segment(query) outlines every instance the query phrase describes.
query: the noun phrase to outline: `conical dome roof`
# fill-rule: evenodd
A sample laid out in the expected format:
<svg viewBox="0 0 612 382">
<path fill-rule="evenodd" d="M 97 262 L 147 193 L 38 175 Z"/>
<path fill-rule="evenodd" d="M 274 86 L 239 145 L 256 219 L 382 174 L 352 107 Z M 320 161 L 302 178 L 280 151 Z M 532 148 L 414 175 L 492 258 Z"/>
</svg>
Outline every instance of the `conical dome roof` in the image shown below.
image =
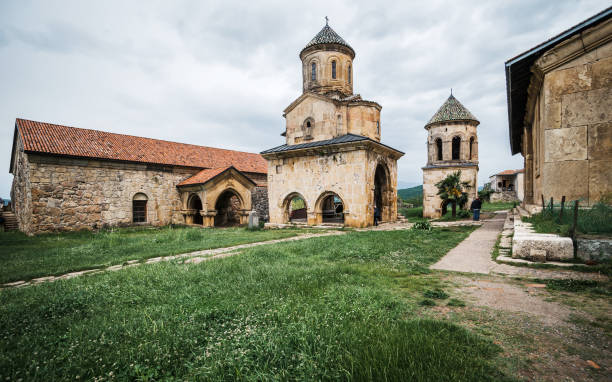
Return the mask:
<svg viewBox="0 0 612 382">
<path fill-rule="evenodd" d="M 442 122 L 453 121 L 473 121 L 478 124 L 480 123 L 476 117 L 464 106 L 451 94 L 445 102 L 433 116 L 426 125 L 426 127 L 433 124 Z"/>
<path fill-rule="evenodd" d="M 352 47 L 341 37 L 326 23 L 326 25 L 322 29 L 302 50 L 300 54 L 305 50 L 309 48 L 317 45 L 328 44 L 336 44 L 341 45 L 348 48 L 352 53 L 354 58 L 355 53 Z"/>
</svg>

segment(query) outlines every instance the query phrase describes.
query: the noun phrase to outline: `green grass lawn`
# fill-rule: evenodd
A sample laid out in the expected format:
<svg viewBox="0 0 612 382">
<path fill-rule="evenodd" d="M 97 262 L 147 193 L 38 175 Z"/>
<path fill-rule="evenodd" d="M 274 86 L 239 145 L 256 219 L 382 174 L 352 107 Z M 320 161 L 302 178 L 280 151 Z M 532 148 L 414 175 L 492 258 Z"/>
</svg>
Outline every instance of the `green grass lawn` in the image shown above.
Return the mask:
<svg viewBox="0 0 612 382">
<path fill-rule="evenodd" d="M 422 207 L 404 208 L 400 209 L 399 213 L 403 215 L 410 222 L 415 222 L 424 220 L 423 215 L 423 207 L 421 206 Z"/>
<path fill-rule="evenodd" d="M 409 222 L 416 222 L 424 220 L 423 215 L 423 206 L 419 207 L 409 208 L 404 208 L 400 209 L 399 213 L 406 217 Z M 507 210 L 515 207 L 513 202 L 508 203 L 504 202 L 489 203 L 485 202 L 482 206 L 481 213 L 487 212 L 491 212 L 501 210 Z M 456 216 L 454 219 L 452 216 L 452 211 L 450 206 L 446 215 L 436 220 L 437 221 L 445 221 L 468 220 L 472 219 L 472 215 L 470 211 L 470 217 L 462 217 Z M 457 213 L 460 211 L 457 209 Z"/>
<path fill-rule="evenodd" d="M 154 257 L 184 253 L 192 251 L 224 247 L 254 242 L 290 237 L 303 233 L 317 231 L 306 229 L 262 230 L 250 231 L 244 228 L 208 229 L 193 227 L 168 227 L 159 228 L 123 228 L 98 232 L 78 232 L 41 235 L 30 237 L 18 232 L 8 232 L 0 233 L 0 283 L 31 279 L 36 277 L 61 274 L 74 271 L 118 264 L 134 259 L 141 260 Z"/>
<path fill-rule="evenodd" d="M 513 208 L 517 204 L 514 202 L 496 202 L 492 203 L 488 202 L 484 202 L 482 205 L 481 212 L 489 212 L 501 210 L 508 210 Z"/>
<path fill-rule="evenodd" d="M 423 318 L 419 302 L 433 290 L 440 296 L 440 281 L 430 275 L 427 266 L 436 261 L 471 232 L 473 226 L 425 231 L 350 232 L 345 235 L 254 247 L 237 256 L 187 266 L 176 262 L 153 264 L 35 286 L 0 290 L 0 380 L 103 380 L 318 380 L 487 381 L 508 380 L 497 367 L 501 348 L 489 340 L 453 323 Z"/>
<path fill-rule="evenodd" d="M 556 207 L 551 211 L 549 206 L 540 213 L 521 219 L 524 221 L 532 223 L 535 231 L 542 233 L 555 233 L 564 236 L 570 236 L 571 227 L 573 224 L 573 203 L 565 207 L 562 218 L 560 207 Z M 612 206 L 601 202 L 596 204 L 591 208 L 583 209 L 579 209 L 577 220 L 577 233 L 607 236 L 612 236 Z"/>
</svg>

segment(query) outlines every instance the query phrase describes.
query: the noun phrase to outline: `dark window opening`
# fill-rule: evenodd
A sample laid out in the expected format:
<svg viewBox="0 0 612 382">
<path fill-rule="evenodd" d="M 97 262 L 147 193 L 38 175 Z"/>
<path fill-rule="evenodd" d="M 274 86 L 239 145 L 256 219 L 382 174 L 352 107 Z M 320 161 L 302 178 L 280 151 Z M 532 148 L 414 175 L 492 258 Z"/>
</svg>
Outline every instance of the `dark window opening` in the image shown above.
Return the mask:
<svg viewBox="0 0 612 382">
<path fill-rule="evenodd" d="M 332 61 L 332 79 L 336 79 L 336 61 Z"/>
<path fill-rule="evenodd" d="M 459 137 L 454 137 L 452 140 L 452 160 L 459 160 L 460 158 L 460 152 L 461 138 Z"/>
<path fill-rule="evenodd" d="M 442 140 L 439 138 L 437 138 L 436 141 L 437 161 L 438 159 L 439 161 L 443 160 L 443 151 Z"/>
<path fill-rule="evenodd" d="M 470 160 L 473 159 L 473 149 L 474 141 L 474 137 L 471 137 L 470 139 L 469 152 L 469 156 Z"/>
<path fill-rule="evenodd" d="M 147 201 L 145 200 L 133 200 L 133 222 L 135 223 L 139 223 L 146 222 L 146 207 Z"/>
<path fill-rule="evenodd" d="M 312 81 L 316 81 L 316 63 L 312 63 L 311 66 L 311 79 Z"/>
<path fill-rule="evenodd" d="M 351 67 L 349 64 L 347 72 L 348 76 L 348 82 L 350 85 L 351 81 Z"/>
</svg>

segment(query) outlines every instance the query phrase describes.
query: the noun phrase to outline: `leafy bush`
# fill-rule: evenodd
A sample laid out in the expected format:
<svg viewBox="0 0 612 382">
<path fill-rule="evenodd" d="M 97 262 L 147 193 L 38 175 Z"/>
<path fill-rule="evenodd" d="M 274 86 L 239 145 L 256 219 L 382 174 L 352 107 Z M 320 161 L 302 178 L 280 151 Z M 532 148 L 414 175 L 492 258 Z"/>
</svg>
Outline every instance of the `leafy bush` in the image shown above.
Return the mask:
<svg viewBox="0 0 612 382">
<path fill-rule="evenodd" d="M 429 221 L 425 220 L 424 221 L 420 221 L 415 223 L 412 227 L 413 230 L 426 230 L 431 231 L 432 227 Z"/>
</svg>

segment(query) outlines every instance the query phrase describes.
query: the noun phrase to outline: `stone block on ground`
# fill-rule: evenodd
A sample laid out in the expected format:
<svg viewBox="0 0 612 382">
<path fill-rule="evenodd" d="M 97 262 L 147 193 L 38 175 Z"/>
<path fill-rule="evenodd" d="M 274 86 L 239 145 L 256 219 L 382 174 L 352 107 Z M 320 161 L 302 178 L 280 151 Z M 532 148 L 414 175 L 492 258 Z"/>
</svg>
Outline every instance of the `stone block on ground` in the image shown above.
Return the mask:
<svg viewBox="0 0 612 382">
<path fill-rule="evenodd" d="M 599 262 L 608 260 L 612 258 L 612 239 L 577 239 L 577 257 L 585 261 L 597 261 Z"/>
<path fill-rule="evenodd" d="M 545 250 L 537 249 L 532 248 L 530 251 L 530 258 L 532 261 L 539 262 L 545 262 L 547 258 L 547 254 Z"/>
</svg>

